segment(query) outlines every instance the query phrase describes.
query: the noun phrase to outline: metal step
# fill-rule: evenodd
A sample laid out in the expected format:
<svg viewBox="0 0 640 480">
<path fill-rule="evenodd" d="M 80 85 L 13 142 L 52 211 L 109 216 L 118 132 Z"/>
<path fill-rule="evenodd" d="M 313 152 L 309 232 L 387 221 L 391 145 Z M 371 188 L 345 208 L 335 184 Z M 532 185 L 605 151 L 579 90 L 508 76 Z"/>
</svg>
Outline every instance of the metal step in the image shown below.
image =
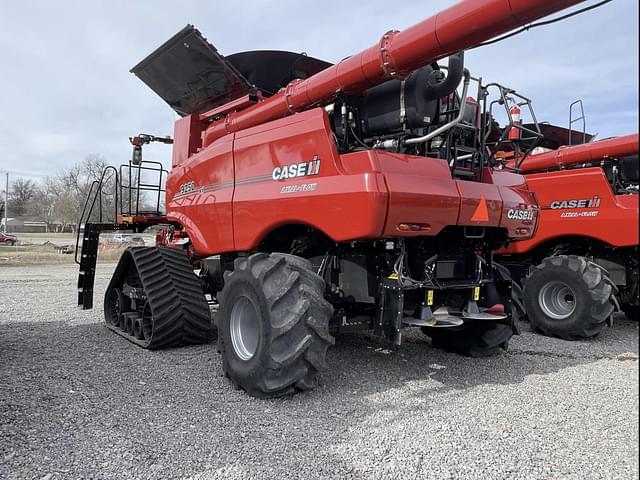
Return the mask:
<svg viewBox="0 0 640 480">
<path fill-rule="evenodd" d="M 99 238 L 100 231 L 91 224 L 86 224 L 82 242 L 82 247 L 80 259 L 80 268 L 77 286 L 78 288 L 78 304 L 84 309 L 91 309 L 93 305 L 93 290 Z"/>
</svg>

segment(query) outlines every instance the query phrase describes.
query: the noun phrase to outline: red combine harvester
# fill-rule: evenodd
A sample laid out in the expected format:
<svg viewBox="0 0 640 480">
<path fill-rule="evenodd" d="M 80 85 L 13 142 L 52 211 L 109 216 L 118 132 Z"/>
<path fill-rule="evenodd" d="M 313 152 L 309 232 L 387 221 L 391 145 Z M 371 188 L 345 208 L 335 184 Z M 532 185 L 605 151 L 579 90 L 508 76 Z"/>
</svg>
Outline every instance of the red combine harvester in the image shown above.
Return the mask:
<svg viewBox="0 0 640 480">
<path fill-rule="evenodd" d="M 638 247 L 639 241 L 638 226 L 639 146 L 638 133 L 604 140 L 562 147 L 546 144 L 555 150 L 528 156 L 516 165 L 512 161 L 510 165 L 526 176 L 528 188 L 534 192 L 541 209 L 538 229 L 532 239 L 510 244 L 499 251 L 501 264 L 509 267 L 514 279 L 525 286 L 520 296 L 533 328 L 545 334 L 571 340 L 596 336 L 611 320 L 615 308 L 618 304 L 629 318 L 638 319 Z M 557 135 L 560 131 L 565 139 L 591 139 L 586 134 L 547 125 L 547 129 Z"/>
<path fill-rule="evenodd" d="M 487 146 L 481 102 L 467 97 L 471 81 L 478 81 L 478 100 L 487 89 L 464 68 L 462 50 L 579 2 L 575 1 L 488 0 L 462 2 L 404 31 L 387 31 L 375 45 L 334 65 L 301 54 L 269 51 L 246 52 L 224 57 L 189 25 L 131 70 L 184 118 L 176 121 L 171 173 L 157 163 L 141 161 L 143 144 L 171 140 L 147 135 L 132 138 L 134 156 L 128 165 L 107 169 L 89 197 L 80 222 L 84 222 L 78 304 L 91 309 L 98 238 L 102 230 L 158 228 L 157 246 L 126 249 L 107 288 L 104 306 L 107 327 L 145 349 L 206 342 L 212 334 L 211 308 L 225 373 L 232 381 L 254 396 L 274 396 L 312 388 L 337 331 L 370 331 L 400 345 L 403 327 L 421 326 L 437 345 L 469 355 L 487 355 L 505 347 L 514 332 L 510 278 L 494 264 L 492 252 L 512 241 L 532 238 L 539 211 L 522 175 L 494 168 L 494 158 Z M 108 222 L 103 213 L 105 185 L 114 186 L 114 220 Z M 157 195 L 153 208 L 141 207 L 141 191 Z M 166 176 L 166 212 L 161 212 L 162 181 Z M 435 61 L 449 56 L 446 72 Z M 148 174 L 158 175 L 156 183 L 143 180 Z"/>
</svg>

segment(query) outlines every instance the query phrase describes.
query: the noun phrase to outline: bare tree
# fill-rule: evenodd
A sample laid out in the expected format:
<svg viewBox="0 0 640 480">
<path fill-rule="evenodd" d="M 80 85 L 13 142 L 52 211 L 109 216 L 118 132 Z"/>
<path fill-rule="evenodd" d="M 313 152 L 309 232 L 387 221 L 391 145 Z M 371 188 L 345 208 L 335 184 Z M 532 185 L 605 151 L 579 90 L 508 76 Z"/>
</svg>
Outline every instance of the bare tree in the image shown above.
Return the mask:
<svg viewBox="0 0 640 480">
<path fill-rule="evenodd" d="M 55 201 L 61 190 L 59 187 L 57 178 L 47 177 L 38 184 L 36 184 L 35 193 L 27 205 L 27 213 L 36 217 L 45 222 L 47 233 L 55 220 Z"/>
<path fill-rule="evenodd" d="M 104 169 L 109 165 L 104 157 L 98 154 L 90 154 L 79 163 L 58 175 L 44 178 L 42 181 L 36 182 L 19 178 L 13 182 L 10 197 L 11 213 L 17 215 L 31 215 L 45 222 L 48 230 L 55 224 L 61 224 L 63 228 L 74 231 L 79 223 L 90 221 L 95 222 L 101 221 L 107 223 L 116 221 L 116 209 L 121 207 L 135 211 L 137 203 L 137 171 L 132 171 L 132 178 L 119 179 L 128 186 L 131 181 L 130 189 L 126 188 L 121 193 L 113 170 L 107 170 L 107 174 L 103 176 Z M 153 211 L 157 206 L 157 195 L 154 191 L 147 195 L 140 191 L 140 210 Z M 85 202 L 88 202 L 84 218 L 80 218 Z M 97 184 L 102 180 L 101 194 L 97 195 Z M 4 202 L 0 199 L 0 217 L 4 209 Z M 124 194 L 125 198 L 116 199 L 116 194 Z M 87 214 L 93 203 L 91 215 Z M 161 198 L 161 208 L 165 199 Z M 154 179 L 146 180 L 150 182 Z"/>
<path fill-rule="evenodd" d="M 75 226 L 79 221 L 85 202 L 89 201 L 88 210 L 93 205 L 92 213 L 89 218 L 82 219 L 82 221 L 100 221 L 100 211 L 102 211 L 102 221 L 107 222 L 115 221 L 115 204 L 116 184 L 113 172 L 108 173 L 103 180 L 101 195 L 96 196 L 97 190 L 97 184 L 102 178 L 103 173 L 108 164 L 105 158 L 98 154 L 90 154 L 83 161 L 64 172 L 59 178 L 61 188 L 56 200 L 56 216 L 67 225 Z"/>
<path fill-rule="evenodd" d="M 28 211 L 28 207 L 30 202 L 36 194 L 37 188 L 37 184 L 31 180 L 20 178 L 18 178 L 12 182 L 10 196 L 10 202 L 12 213 L 17 216 L 27 215 Z"/>
</svg>

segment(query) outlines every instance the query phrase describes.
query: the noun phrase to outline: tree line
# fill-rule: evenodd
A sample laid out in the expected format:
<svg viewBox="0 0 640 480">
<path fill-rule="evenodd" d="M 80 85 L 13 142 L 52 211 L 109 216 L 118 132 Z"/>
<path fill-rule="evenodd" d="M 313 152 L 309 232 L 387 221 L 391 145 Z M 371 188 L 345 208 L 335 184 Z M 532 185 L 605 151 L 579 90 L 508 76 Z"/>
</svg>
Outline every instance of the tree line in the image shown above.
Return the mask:
<svg viewBox="0 0 640 480">
<path fill-rule="evenodd" d="M 8 198 L 9 207 L 8 212 L 10 218 L 24 216 L 34 218 L 46 224 L 48 231 L 61 228 L 67 231 L 75 231 L 80 220 L 80 216 L 86 200 L 90 193 L 92 184 L 100 180 L 104 170 L 109 164 L 101 154 L 91 154 L 72 167 L 56 175 L 45 177 L 38 181 L 22 178 L 17 178 L 10 182 Z M 115 176 L 111 170 L 104 178 L 102 195 L 97 199 L 91 217 L 91 221 L 98 221 L 100 203 L 102 206 L 103 216 L 102 220 L 106 222 L 115 221 Z M 0 218 L 4 218 L 4 197 L 0 201 Z"/>
</svg>

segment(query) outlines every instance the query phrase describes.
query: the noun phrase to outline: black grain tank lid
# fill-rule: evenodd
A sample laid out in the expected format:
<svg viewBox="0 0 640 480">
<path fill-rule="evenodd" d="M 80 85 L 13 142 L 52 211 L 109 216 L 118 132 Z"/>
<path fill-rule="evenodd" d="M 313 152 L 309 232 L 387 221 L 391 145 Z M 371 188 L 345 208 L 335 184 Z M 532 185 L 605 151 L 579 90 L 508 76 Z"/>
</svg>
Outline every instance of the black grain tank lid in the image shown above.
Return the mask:
<svg viewBox="0 0 640 480">
<path fill-rule="evenodd" d="M 253 91 L 253 87 L 201 34 L 194 26 L 188 25 L 130 70 L 182 116 L 206 110 L 225 103 Z"/>
<path fill-rule="evenodd" d="M 295 78 L 306 78 L 326 68 L 332 64 L 298 53 L 279 51 L 252 51 L 238 53 L 225 58 L 202 35 L 194 26 L 188 25 L 130 70 L 182 116 L 208 110 L 260 89 L 267 97 Z"/>
</svg>

